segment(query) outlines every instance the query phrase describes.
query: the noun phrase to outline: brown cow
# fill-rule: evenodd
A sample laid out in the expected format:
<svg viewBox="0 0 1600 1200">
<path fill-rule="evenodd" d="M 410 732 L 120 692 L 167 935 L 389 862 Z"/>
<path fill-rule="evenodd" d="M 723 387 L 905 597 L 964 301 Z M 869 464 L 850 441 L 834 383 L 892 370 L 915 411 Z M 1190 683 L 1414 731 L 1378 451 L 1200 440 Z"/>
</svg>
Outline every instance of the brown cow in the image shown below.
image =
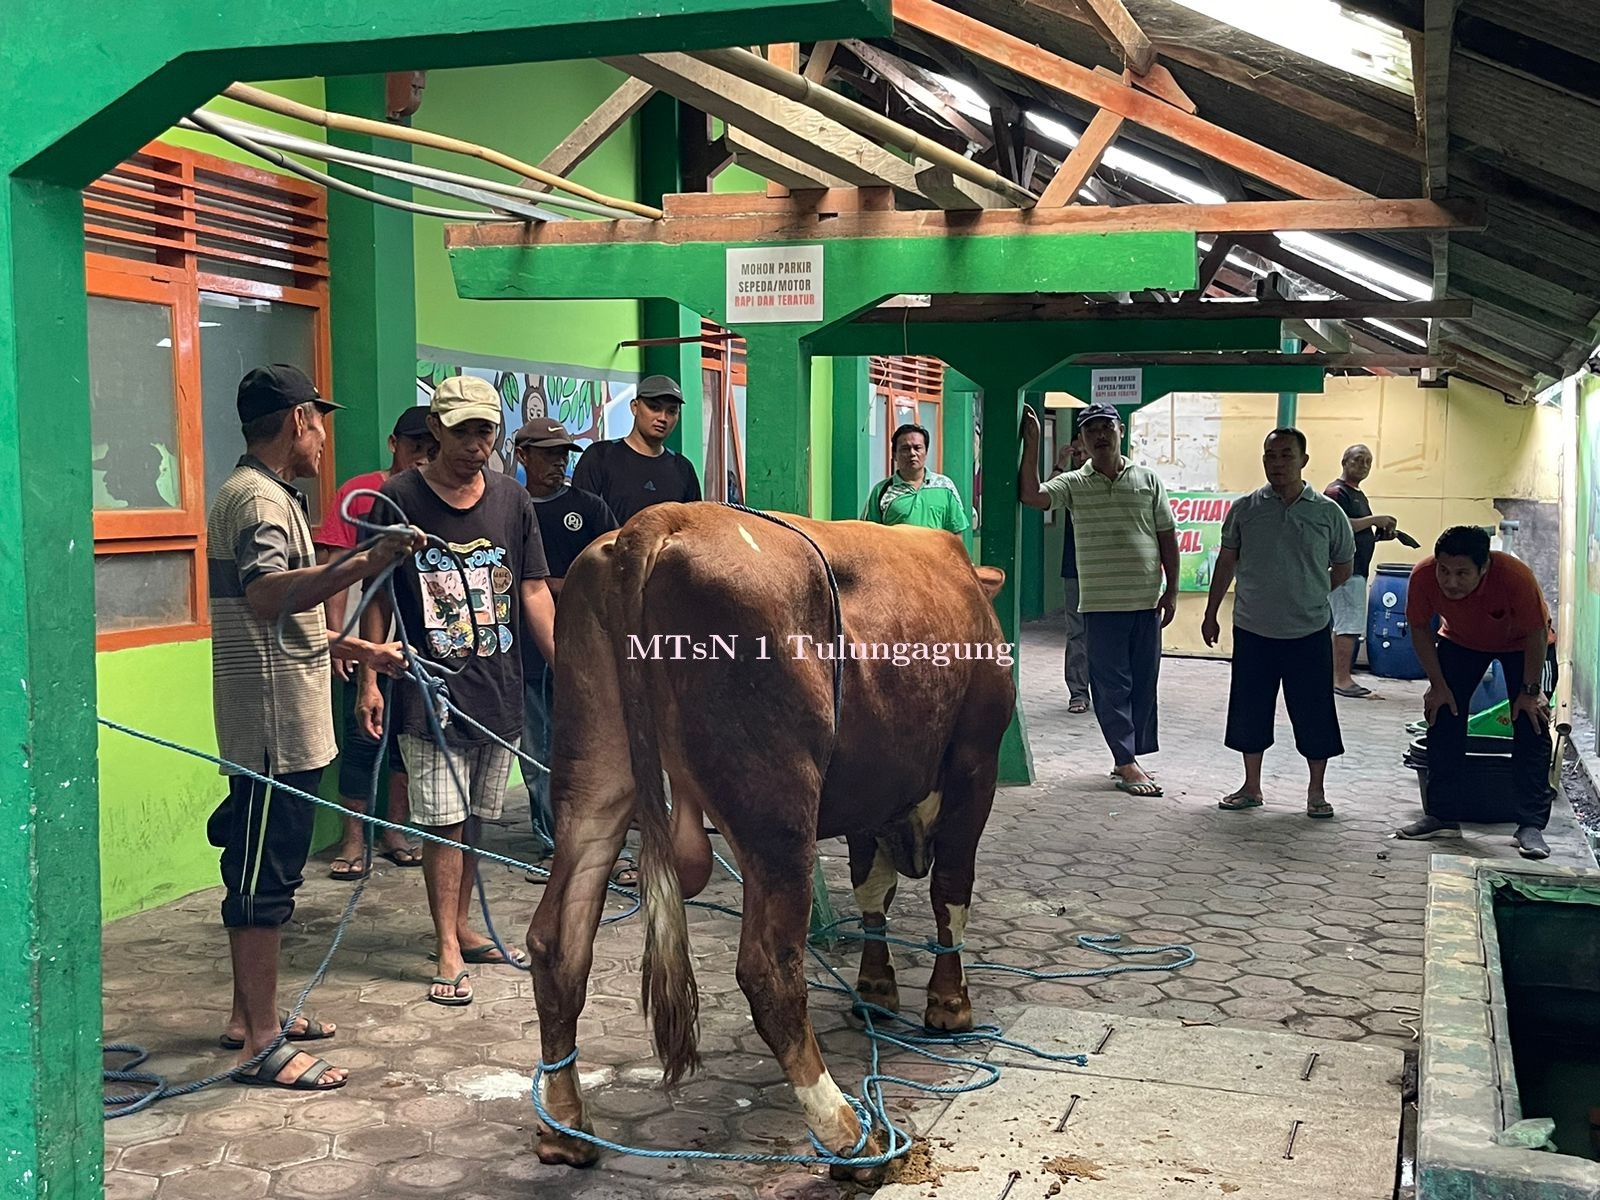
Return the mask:
<svg viewBox="0 0 1600 1200">
<path fill-rule="evenodd" d="M 558 1063 L 573 1051 L 608 874 L 634 817 L 641 828 L 641 884 L 647 928 L 641 987 L 668 1087 L 697 1065 L 698 1000 L 682 898 L 703 888 L 712 865 L 702 810 L 726 838 L 744 875 L 744 918 L 736 973 L 757 1027 L 792 1083 L 819 1144 L 845 1154 L 860 1140 L 860 1124 L 825 1067 L 807 1015 L 806 948 L 816 841 L 844 835 L 850 840 L 852 877 L 866 922 L 881 928 L 898 872 L 928 874 L 939 942 L 954 947 L 963 937 L 979 840 L 993 802 L 1000 742 L 1014 711 L 1015 690 L 991 597 L 1004 575 L 987 567 L 981 582 L 957 537 L 941 531 L 784 517 L 825 552 L 837 580 L 845 646 L 959 646 L 949 663 L 848 659 L 843 668 L 841 713 L 835 722 L 833 666 L 813 650 L 836 640 L 830 592 L 819 553 L 793 530 L 728 507 L 664 504 L 640 512 L 621 532 L 592 543 L 567 574 L 558 619 L 552 794 L 557 844 L 552 873 L 528 933 L 545 1063 Z M 937 1029 L 970 1028 L 971 1010 L 959 953 L 939 955 L 928 987 L 926 1022 Z M 548 1075 L 544 1101 L 552 1117 L 570 1127 L 589 1130 L 575 1065 Z M 898 1001 L 885 945 L 868 945 L 860 970 L 863 997 L 890 1007 Z M 591 1145 L 546 1129 L 537 1148 L 543 1162 L 590 1165 L 598 1156 Z M 673 807 L 668 817 L 662 769 L 670 779 Z"/>
</svg>

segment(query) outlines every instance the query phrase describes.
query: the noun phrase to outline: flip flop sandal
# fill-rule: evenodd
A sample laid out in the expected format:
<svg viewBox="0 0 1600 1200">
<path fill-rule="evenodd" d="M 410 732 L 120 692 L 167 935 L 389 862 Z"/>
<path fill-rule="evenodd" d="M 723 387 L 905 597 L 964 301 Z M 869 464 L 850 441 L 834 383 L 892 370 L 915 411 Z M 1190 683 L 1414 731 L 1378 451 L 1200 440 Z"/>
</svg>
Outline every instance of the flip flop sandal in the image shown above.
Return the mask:
<svg viewBox="0 0 1600 1200">
<path fill-rule="evenodd" d="M 329 878 L 339 881 L 350 882 L 356 882 L 367 878 L 370 870 L 365 867 L 362 859 L 352 859 L 340 857 L 334 859 L 330 865 Z M 347 865 L 342 869 L 338 866 L 342 863 Z"/>
<path fill-rule="evenodd" d="M 1365 698 L 1373 695 L 1372 690 L 1358 684 L 1348 688 L 1334 687 L 1333 690 L 1336 695 L 1347 698 Z"/>
<path fill-rule="evenodd" d="M 1084 714 L 1090 711 L 1090 706 L 1087 702 L 1074 700 L 1069 703 L 1068 710 L 1069 714 Z"/>
<path fill-rule="evenodd" d="M 1228 795 L 1218 802 L 1218 809 L 1230 811 L 1241 811 L 1263 806 L 1263 800 L 1239 791 Z"/>
<path fill-rule="evenodd" d="M 405 846 L 382 852 L 380 856 L 390 861 L 396 866 L 404 868 L 419 868 L 424 864 L 419 847 Z"/>
<path fill-rule="evenodd" d="M 462 951 L 462 962 L 471 965 L 506 965 L 506 959 L 501 955 L 498 947 L 491 943 Z M 511 964 L 526 969 L 529 960 L 525 953 L 511 946 Z M 428 955 L 429 961 L 437 962 L 437 952 Z"/>
<path fill-rule="evenodd" d="M 1335 809 L 1324 798 L 1314 801 L 1308 801 L 1307 808 L 1307 817 L 1315 819 L 1323 819 L 1335 817 Z"/>
<path fill-rule="evenodd" d="M 613 867 L 610 877 L 610 882 L 624 888 L 637 888 L 639 884 L 639 876 L 637 864 L 630 858 L 619 858 L 617 865 Z M 630 875 L 632 878 L 623 878 Z"/>
<path fill-rule="evenodd" d="M 470 991 L 464 996 L 459 995 L 445 996 L 436 994 L 430 989 L 427 1000 L 443 1006 L 456 1007 L 469 1005 L 474 997 Z M 448 986 L 459 993 L 461 982 L 470 975 L 464 969 L 453 978 L 437 976 L 431 978 L 431 984 Z"/>
<path fill-rule="evenodd" d="M 289 1042 L 300 1042 L 324 1040 L 334 1037 L 336 1032 L 333 1028 L 322 1023 L 314 1018 L 302 1014 L 301 1018 L 307 1022 L 306 1030 L 286 1033 L 284 1038 Z M 224 1049 L 233 1050 L 241 1050 L 244 1046 L 244 1040 L 224 1033 L 219 1039 L 219 1046 Z M 280 1028 L 287 1023 L 288 1013 L 280 1013 L 279 1022 Z"/>
<path fill-rule="evenodd" d="M 254 1071 L 248 1074 L 234 1073 L 231 1078 L 245 1086 L 270 1087 L 294 1091 L 314 1091 L 318 1092 L 336 1090 L 345 1086 L 347 1079 L 326 1083 L 320 1082 L 333 1065 L 320 1057 L 315 1059 L 314 1064 L 292 1082 L 278 1082 L 277 1076 L 301 1051 L 286 1042 L 266 1057 Z"/>
<path fill-rule="evenodd" d="M 1150 798 L 1162 797 L 1165 793 L 1160 785 L 1151 780 L 1132 782 L 1119 777 L 1115 785 L 1118 790 L 1137 797 Z"/>
</svg>

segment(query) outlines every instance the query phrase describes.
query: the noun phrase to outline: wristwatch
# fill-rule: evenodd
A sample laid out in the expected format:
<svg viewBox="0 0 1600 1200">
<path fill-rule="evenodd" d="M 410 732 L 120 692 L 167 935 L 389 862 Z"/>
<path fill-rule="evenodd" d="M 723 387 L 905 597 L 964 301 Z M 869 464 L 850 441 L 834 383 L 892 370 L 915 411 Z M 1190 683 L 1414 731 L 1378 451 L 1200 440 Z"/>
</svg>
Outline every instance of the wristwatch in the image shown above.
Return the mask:
<svg viewBox="0 0 1600 1200">
<path fill-rule="evenodd" d="M 1528 696 L 1535 697 L 1542 695 L 1542 688 L 1540 684 L 1524 684 L 1521 689 L 1521 694 Z"/>
</svg>

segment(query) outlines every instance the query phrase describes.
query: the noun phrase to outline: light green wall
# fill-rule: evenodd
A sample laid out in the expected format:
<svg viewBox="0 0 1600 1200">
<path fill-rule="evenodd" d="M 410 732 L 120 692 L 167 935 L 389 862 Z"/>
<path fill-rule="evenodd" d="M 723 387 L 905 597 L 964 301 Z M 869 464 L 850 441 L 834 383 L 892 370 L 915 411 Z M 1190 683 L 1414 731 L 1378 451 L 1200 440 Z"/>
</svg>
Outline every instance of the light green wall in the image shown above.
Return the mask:
<svg viewBox="0 0 1600 1200">
<path fill-rule="evenodd" d="M 1577 458 L 1576 532 L 1577 567 L 1574 594 L 1575 631 L 1572 652 L 1573 695 L 1592 718 L 1600 709 L 1600 502 L 1596 492 L 1600 487 L 1600 401 L 1600 377 L 1588 376 L 1580 385 Z M 1583 748 L 1592 753 L 1597 747 L 1592 744 Z"/>
<path fill-rule="evenodd" d="M 617 343 L 640 337 L 637 301 L 576 301 L 554 302 L 474 301 L 459 299 L 444 251 L 441 218 L 415 217 L 418 343 L 482 356 L 637 372 L 640 356 L 636 348 L 617 349 Z M 485 144 L 535 165 L 626 78 L 600 62 L 579 61 L 430 72 L 415 127 Z M 607 195 L 636 199 L 638 146 L 635 120 L 619 130 L 571 174 L 573 179 Z M 462 157 L 417 147 L 415 162 L 517 183 L 511 173 Z M 428 194 L 423 202 L 445 207 L 465 207 L 466 203 Z"/>
<path fill-rule="evenodd" d="M 247 122 L 315 141 L 326 142 L 325 132 L 321 127 L 301 122 L 218 96 L 204 106 L 206 112 Z M 269 171 L 279 171 L 277 167 L 207 133 L 173 128 L 162 136 L 161 141 Z M 319 78 L 254 83 L 250 85 L 319 109 L 325 106 L 324 82 Z M 296 156 L 299 162 L 325 170 L 325 164 Z"/>
</svg>

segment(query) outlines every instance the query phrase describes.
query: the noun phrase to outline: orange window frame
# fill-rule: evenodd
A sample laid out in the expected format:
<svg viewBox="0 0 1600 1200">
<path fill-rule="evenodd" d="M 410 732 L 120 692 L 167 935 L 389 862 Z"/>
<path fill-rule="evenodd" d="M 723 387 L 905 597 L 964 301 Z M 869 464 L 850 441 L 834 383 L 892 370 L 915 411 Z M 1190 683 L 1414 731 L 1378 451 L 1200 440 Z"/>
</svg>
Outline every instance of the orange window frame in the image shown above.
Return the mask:
<svg viewBox="0 0 1600 1200">
<path fill-rule="evenodd" d="M 170 309 L 181 503 L 172 510 L 97 510 L 94 515 L 95 555 L 183 551 L 190 556 L 190 621 L 97 633 L 96 649 L 109 650 L 205 638 L 211 635 L 206 571 L 204 419 L 199 318 L 201 292 L 240 296 L 308 308 L 313 316 L 314 381 L 323 395 L 332 396 L 332 376 L 325 200 L 321 190 L 288 177 L 155 141 L 85 191 L 85 232 L 91 237 L 136 248 L 156 261 L 86 249 L 87 295 L 165 305 Z M 294 283 L 264 282 L 221 273 L 233 262 L 291 272 Z M 317 481 L 321 512 L 330 511 L 337 484 L 330 469 Z M 325 463 L 333 463 L 334 420 L 330 419 Z M 148 184 L 149 191 L 118 180 Z"/>
<path fill-rule="evenodd" d="M 938 360 L 921 356 L 874 356 L 869 361 L 869 377 L 873 405 L 880 405 L 884 424 L 885 461 L 882 465 L 885 478 L 894 472 L 892 434 L 903 422 L 896 418 L 896 407 L 910 407 L 914 416 L 912 423 L 921 424 L 921 404 L 931 404 L 934 408 L 934 422 L 929 428 L 934 441 L 932 460 L 926 464 L 928 470 L 942 471 L 943 440 L 942 433 L 943 365 Z"/>
</svg>

